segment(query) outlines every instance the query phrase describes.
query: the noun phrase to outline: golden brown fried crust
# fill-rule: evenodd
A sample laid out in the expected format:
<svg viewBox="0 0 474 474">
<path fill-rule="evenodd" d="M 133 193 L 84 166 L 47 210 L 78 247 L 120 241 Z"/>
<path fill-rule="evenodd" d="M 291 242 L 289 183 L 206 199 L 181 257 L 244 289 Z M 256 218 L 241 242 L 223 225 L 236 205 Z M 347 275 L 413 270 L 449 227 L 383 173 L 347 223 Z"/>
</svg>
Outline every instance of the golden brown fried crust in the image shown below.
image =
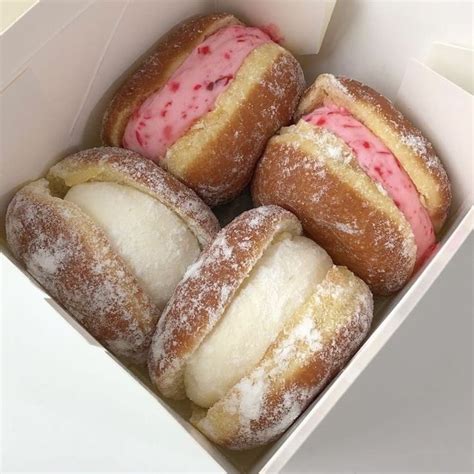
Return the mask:
<svg viewBox="0 0 474 474">
<path fill-rule="evenodd" d="M 276 206 L 268 206 L 243 213 L 222 230 L 212 244 L 202 254 L 198 261 L 189 268 L 173 295 L 163 313 L 153 338 L 148 363 L 150 378 L 163 395 L 177 399 L 185 398 L 184 379 L 185 363 L 218 322 L 236 292 L 265 250 L 277 235 L 283 232 L 301 233 L 301 226 L 294 215 Z"/>
<path fill-rule="evenodd" d="M 299 64 L 290 53 L 276 45 L 272 44 L 265 47 L 276 50 L 275 58 L 260 79 L 233 110 L 226 108 L 226 117 L 220 117 L 219 101 L 216 105 L 216 113 L 210 112 L 202 122 L 217 120 L 225 120 L 218 133 L 207 135 L 204 146 L 196 147 L 193 142 L 195 138 L 202 139 L 202 137 L 193 137 L 192 134 L 205 135 L 212 124 L 203 123 L 192 129 L 172 147 L 162 165 L 198 193 L 207 204 L 214 206 L 229 201 L 238 195 L 250 181 L 257 161 L 263 152 L 267 141 L 281 126 L 289 123 L 303 89 L 303 76 Z M 242 79 L 239 73 L 234 80 L 236 86 L 240 86 L 240 80 L 245 81 L 249 64 L 252 59 L 252 52 L 241 69 Z M 188 162 L 182 167 L 182 159 Z"/>
<path fill-rule="evenodd" d="M 10 248 L 17 259 L 25 265 L 29 273 L 99 341 L 116 354 L 136 363 L 144 363 L 152 334 L 159 316 L 159 311 L 139 285 L 135 277 L 124 262 L 111 247 L 106 236 L 98 226 L 74 204 L 51 195 L 47 180 L 41 179 L 22 188 L 14 197 L 7 210 L 6 223 L 7 240 Z"/>
<path fill-rule="evenodd" d="M 328 252 L 336 264 L 345 265 L 368 284 L 376 294 L 389 294 L 401 288 L 412 274 L 416 256 L 416 247 L 410 226 L 388 196 L 381 193 L 374 183 L 359 166 L 351 150 L 333 134 L 300 121 L 298 125 L 282 130 L 282 134 L 274 137 L 270 140 L 263 157 L 257 167 L 252 186 L 253 201 L 258 205 L 273 204 L 281 206 L 296 214 L 301 221 L 306 233 Z M 333 152 L 339 156 L 341 160 L 334 160 Z"/>
<path fill-rule="evenodd" d="M 104 144 L 118 147 L 122 146 L 122 138 L 127 124 L 134 111 L 151 95 L 160 89 L 183 62 L 195 47 L 219 29 L 228 26 L 241 23 L 234 16 L 224 13 L 216 13 L 216 14 L 196 16 L 185 20 L 174 27 L 160 39 L 154 51 L 122 85 L 116 93 L 106 111 L 103 122 L 102 137 Z"/>
<path fill-rule="evenodd" d="M 268 349 L 261 361 L 222 398 L 206 412 L 197 410 L 191 421 L 214 442 L 232 449 L 249 449 L 270 442 L 286 430 L 330 380 L 341 370 L 355 352 L 369 331 L 373 310 L 372 296 L 366 285 L 345 268 L 333 266 L 311 296 L 293 315 Z"/>
<path fill-rule="evenodd" d="M 421 197 L 422 204 L 426 207 L 436 232 L 440 230 L 447 217 L 451 200 L 451 191 L 449 179 L 443 166 L 436 154 L 432 145 L 412 123 L 398 111 L 388 99 L 366 85 L 355 80 L 344 77 L 336 77 L 330 74 L 322 74 L 304 94 L 295 114 L 295 120 L 312 111 L 326 100 L 344 107 L 357 119 L 370 129 L 387 147 L 396 157 L 410 177 L 418 191 Z"/>
</svg>

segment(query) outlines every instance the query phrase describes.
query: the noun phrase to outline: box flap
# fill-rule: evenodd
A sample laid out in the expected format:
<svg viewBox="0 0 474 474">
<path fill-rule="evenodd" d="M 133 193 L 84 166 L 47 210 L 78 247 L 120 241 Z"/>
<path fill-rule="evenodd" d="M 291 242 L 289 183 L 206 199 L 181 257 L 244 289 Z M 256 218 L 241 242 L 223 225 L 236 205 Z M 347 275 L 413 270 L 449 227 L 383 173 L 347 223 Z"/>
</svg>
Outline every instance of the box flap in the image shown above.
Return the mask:
<svg viewBox="0 0 474 474">
<path fill-rule="evenodd" d="M 453 82 L 471 94 L 474 94 L 474 49 L 440 42 L 435 42 L 432 46 L 428 55 L 424 63 L 433 70 L 449 80 Z"/>
</svg>

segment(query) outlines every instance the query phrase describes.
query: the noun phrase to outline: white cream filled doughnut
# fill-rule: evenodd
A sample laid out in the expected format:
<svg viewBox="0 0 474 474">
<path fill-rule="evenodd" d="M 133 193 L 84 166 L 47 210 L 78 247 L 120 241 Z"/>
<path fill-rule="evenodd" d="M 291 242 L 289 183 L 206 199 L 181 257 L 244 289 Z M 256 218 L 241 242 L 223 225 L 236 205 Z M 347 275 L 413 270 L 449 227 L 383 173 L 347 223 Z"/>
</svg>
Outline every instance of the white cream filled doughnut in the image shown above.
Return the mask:
<svg viewBox="0 0 474 474">
<path fill-rule="evenodd" d="M 218 324 L 188 361 L 185 373 L 185 383 L 187 396 L 199 406 L 208 408 L 225 395 L 231 387 L 241 379 L 262 357 L 275 336 L 282 328 L 286 321 L 306 300 L 324 278 L 332 263 L 327 253 L 309 239 L 288 233 L 272 244 L 266 250 L 242 285 Z"/>
<path fill-rule="evenodd" d="M 170 300 L 157 327 L 150 350 L 148 366 L 151 379 L 162 395 L 176 399 L 188 398 L 195 403 L 191 422 L 214 442 L 233 449 L 247 449 L 269 442 L 282 433 L 296 418 L 313 398 L 350 358 L 369 331 L 373 306 L 371 293 L 366 285 L 345 268 L 335 266 L 326 252 L 312 241 L 301 235 L 301 225 L 294 215 L 276 206 L 265 206 L 245 212 L 225 227 L 185 275 Z"/>
<path fill-rule="evenodd" d="M 155 326 L 163 307 L 188 266 L 197 259 L 201 250 L 210 242 L 218 229 L 217 220 L 208 207 L 189 189 L 151 162 L 130 151 L 113 148 L 98 148 L 80 152 L 64 159 L 50 169 L 47 177 L 28 184 L 15 195 L 8 208 L 6 221 L 7 241 L 14 254 L 26 267 L 30 274 L 95 337 L 115 354 L 135 363 L 144 363 Z"/>
</svg>

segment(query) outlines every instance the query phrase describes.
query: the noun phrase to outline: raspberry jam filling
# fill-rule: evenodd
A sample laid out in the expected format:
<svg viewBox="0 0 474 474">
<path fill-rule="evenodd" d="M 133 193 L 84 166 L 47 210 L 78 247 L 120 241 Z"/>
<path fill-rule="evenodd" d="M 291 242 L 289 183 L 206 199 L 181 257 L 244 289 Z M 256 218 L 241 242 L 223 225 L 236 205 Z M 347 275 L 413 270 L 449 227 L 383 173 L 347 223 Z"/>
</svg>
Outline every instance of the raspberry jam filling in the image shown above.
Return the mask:
<svg viewBox="0 0 474 474">
<path fill-rule="evenodd" d="M 226 90 L 245 59 L 252 50 L 261 45 L 271 41 L 269 36 L 257 28 L 234 25 L 219 30 L 196 47 L 160 90 L 146 99 L 144 103 L 134 112 L 127 125 L 122 143 L 125 148 L 131 149 L 150 159 L 157 160 L 163 158 L 168 148 L 188 130 L 196 120 L 212 110 L 219 94 Z"/>
<path fill-rule="evenodd" d="M 422 204 L 418 192 L 407 173 L 403 169 L 396 158 L 386 146 L 365 126 L 357 120 L 344 108 L 330 104 L 326 104 L 302 118 L 313 125 L 325 128 L 339 137 L 352 149 L 360 165 L 367 174 L 371 178 L 382 186 L 403 214 L 411 226 L 417 247 L 417 265 L 421 264 L 432 252 L 435 248 L 436 243 L 434 229 L 430 218 L 425 208 Z"/>
</svg>

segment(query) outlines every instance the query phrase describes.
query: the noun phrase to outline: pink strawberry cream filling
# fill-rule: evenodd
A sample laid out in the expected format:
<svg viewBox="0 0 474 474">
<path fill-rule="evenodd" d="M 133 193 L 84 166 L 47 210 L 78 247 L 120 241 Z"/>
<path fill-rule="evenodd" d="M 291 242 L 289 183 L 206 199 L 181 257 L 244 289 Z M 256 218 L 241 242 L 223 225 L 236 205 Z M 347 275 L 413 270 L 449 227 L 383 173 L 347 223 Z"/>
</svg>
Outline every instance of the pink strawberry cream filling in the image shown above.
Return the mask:
<svg viewBox="0 0 474 474">
<path fill-rule="evenodd" d="M 382 186 L 403 214 L 411 226 L 417 247 L 417 263 L 421 264 L 431 253 L 434 249 L 436 244 L 435 235 L 432 223 L 426 209 L 422 204 L 418 193 L 410 178 L 400 165 L 397 159 L 385 145 L 365 126 L 357 120 L 344 108 L 329 104 L 316 109 L 311 113 L 302 118 L 308 122 L 316 126 L 322 127 L 332 132 L 344 141 L 353 151 L 360 165 L 368 175 L 371 178 Z"/>
<path fill-rule="evenodd" d="M 161 89 L 146 99 L 129 120 L 123 138 L 123 146 L 156 161 L 164 157 L 167 149 L 189 129 L 195 121 L 213 109 L 218 96 L 227 89 L 245 59 L 252 50 L 261 45 L 271 41 L 269 36 L 257 28 L 235 25 L 220 29 L 196 47 Z"/>
</svg>

